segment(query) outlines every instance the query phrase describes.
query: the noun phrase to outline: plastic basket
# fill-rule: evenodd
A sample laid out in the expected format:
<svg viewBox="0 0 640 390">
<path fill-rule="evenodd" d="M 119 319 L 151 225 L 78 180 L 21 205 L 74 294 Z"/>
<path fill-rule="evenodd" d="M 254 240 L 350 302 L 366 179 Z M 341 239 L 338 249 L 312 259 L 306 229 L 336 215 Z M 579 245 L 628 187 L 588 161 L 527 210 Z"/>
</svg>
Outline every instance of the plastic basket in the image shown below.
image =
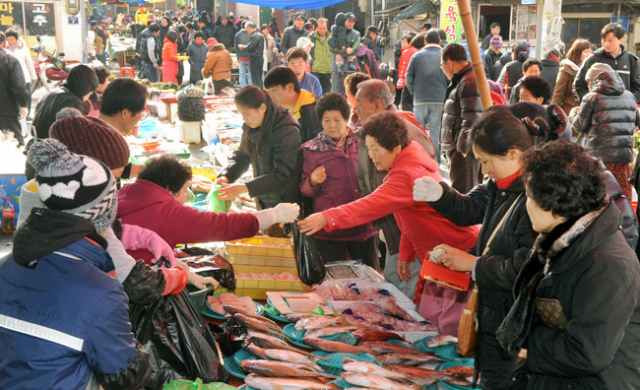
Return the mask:
<svg viewBox="0 0 640 390">
<path fill-rule="evenodd" d="M 227 357 L 223 359 L 225 364 L 224 367 L 229 374 L 237 378 L 244 380 L 247 376 L 247 375 L 241 367 L 236 363 L 232 357 Z"/>
<path fill-rule="evenodd" d="M 210 305 L 206 301 L 202 308 L 201 313 L 201 314 L 210 318 L 216 319 L 220 319 L 220 320 L 224 319 L 227 314 L 228 313 L 219 313 L 210 308 Z M 254 302 L 257 308 L 257 314 L 259 315 L 263 315 L 264 313 L 264 308 L 260 303 L 256 302 Z M 215 295 L 216 297 L 219 295 Z"/>
<path fill-rule="evenodd" d="M 343 372 L 343 358 L 350 358 L 359 361 L 373 363 L 382 366 L 382 364 L 372 355 L 365 353 L 356 354 L 336 353 L 327 353 L 322 351 L 318 351 L 314 353 L 319 356 L 329 358 L 329 360 L 320 360 L 316 363 L 328 374 L 338 376 Z"/>
<path fill-rule="evenodd" d="M 202 310 L 206 306 L 209 306 L 205 304 L 206 300 L 206 296 L 213 291 L 213 287 L 209 286 L 204 289 L 200 289 L 200 290 L 193 286 L 187 284 L 187 288 L 191 297 L 192 298 L 197 309 Z"/>
<path fill-rule="evenodd" d="M 242 349 L 240 349 L 233 355 L 233 359 L 236 364 L 241 368 L 241 365 L 242 361 L 247 360 L 259 360 L 246 351 Z"/>
<path fill-rule="evenodd" d="M 456 352 L 456 348 L 458 345 L 458 343 L 446 345 L 440 347 L 432 348 L 428 347 L 427 342 L 434 336 L 429 336 L 413 343 L 412 348 L 422 352 L 434 352 L 436 356 L 441 358 L 458 362 L 469 360 L 462 357 Z"/>
</svg>

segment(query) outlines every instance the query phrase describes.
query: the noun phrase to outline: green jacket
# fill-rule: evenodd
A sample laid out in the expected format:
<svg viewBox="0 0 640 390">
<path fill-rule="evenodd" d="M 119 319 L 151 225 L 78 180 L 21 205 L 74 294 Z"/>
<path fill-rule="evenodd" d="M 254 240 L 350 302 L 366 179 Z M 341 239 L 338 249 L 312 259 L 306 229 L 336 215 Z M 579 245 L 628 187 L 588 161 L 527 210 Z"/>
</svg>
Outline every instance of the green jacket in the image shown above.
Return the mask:
<svg viewBox="0 0 640 390">
<path fill-rule="evenodd" d="M 313 59 L 311 65 L 312 72 L 324 74 L 328 74 L 331 73 L 331 64 L 332 54 L 328 45 L 328 41 L 331 36 L 328 30 L 323 43 L 316 29 L 310 38 L 314 45 L 311 51 L 311 58 Z"/>
</svg>

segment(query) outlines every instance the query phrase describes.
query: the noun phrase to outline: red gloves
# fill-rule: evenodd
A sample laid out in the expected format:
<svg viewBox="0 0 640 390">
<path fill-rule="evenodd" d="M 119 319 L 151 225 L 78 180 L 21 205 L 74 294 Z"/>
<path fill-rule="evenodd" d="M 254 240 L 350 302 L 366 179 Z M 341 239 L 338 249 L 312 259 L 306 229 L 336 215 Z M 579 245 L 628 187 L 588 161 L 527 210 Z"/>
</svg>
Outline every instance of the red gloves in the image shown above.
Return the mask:
<svg viewBox="0 0 640 390">
<path fill-rule="evenodd" d="M 179 294 L 185 287 L 187 283 L 188 279 L 188 274 L 183 268 L 178 267 L 168 269 L 166 268 L 161 269 L 165 280 L 165 289 L 161 295 L 164 296 L 169 295 L 167 294 L 175 295 Z"/>
</svg>

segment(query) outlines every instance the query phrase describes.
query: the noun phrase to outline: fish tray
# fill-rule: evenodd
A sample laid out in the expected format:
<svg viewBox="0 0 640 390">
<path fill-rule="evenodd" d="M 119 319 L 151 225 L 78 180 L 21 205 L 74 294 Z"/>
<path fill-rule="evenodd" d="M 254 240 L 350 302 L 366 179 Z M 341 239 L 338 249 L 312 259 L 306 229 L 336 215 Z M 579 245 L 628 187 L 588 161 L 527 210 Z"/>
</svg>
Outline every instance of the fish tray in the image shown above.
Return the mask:
<svg viewBox="0 0 640 390">
<path fill-rule="evenodd" d="M 382 366 L 378 360 L 373 355 L 366 353 L 355 354 L 339 353 L 329 353 L 322 351 L 317 351 L 313 353 L 322 357 L 328 357 L 331 360 L 320 360 L 316 363 L 328 374 L 338 376 L 344 372 L 343 367 L 343 358 L 347 357 L 358 361 L 372 363 Z"/>
<path fill-rule="evenodd" d="M 287 238 L 277 238 L 265 236 L 258 236 L 254 237 L 225 242 L 225 251 L 230 255 L 239 255 L 250 256 L 284 258 L 295 259 L 295 256 L 293 248 L 282 248 L 263 246 L 266 245 L 292 245 L 292 240 Z"/>
</svg>

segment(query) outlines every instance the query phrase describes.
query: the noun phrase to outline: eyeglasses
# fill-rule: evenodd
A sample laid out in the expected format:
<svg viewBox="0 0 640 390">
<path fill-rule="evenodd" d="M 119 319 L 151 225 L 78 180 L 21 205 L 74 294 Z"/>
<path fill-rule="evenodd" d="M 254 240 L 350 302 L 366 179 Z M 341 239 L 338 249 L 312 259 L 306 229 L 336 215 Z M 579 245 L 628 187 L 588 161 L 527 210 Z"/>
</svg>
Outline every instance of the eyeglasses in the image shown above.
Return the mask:
<svg viewBox="0 0 640 390">
<path fill-rule="evenodd" d="M 145 120 L 149 116 L 149 112 L 147 108 L 145 108 L 142 112 L 141 116 L 141 120 Z"/>
<path fill-rule="evenodd" d="M 440 63 L 439 67 L 442 68 L 444 67 L 442 66 L 446 63 L 442 62 L 444 63 Z"/>
</svg>

